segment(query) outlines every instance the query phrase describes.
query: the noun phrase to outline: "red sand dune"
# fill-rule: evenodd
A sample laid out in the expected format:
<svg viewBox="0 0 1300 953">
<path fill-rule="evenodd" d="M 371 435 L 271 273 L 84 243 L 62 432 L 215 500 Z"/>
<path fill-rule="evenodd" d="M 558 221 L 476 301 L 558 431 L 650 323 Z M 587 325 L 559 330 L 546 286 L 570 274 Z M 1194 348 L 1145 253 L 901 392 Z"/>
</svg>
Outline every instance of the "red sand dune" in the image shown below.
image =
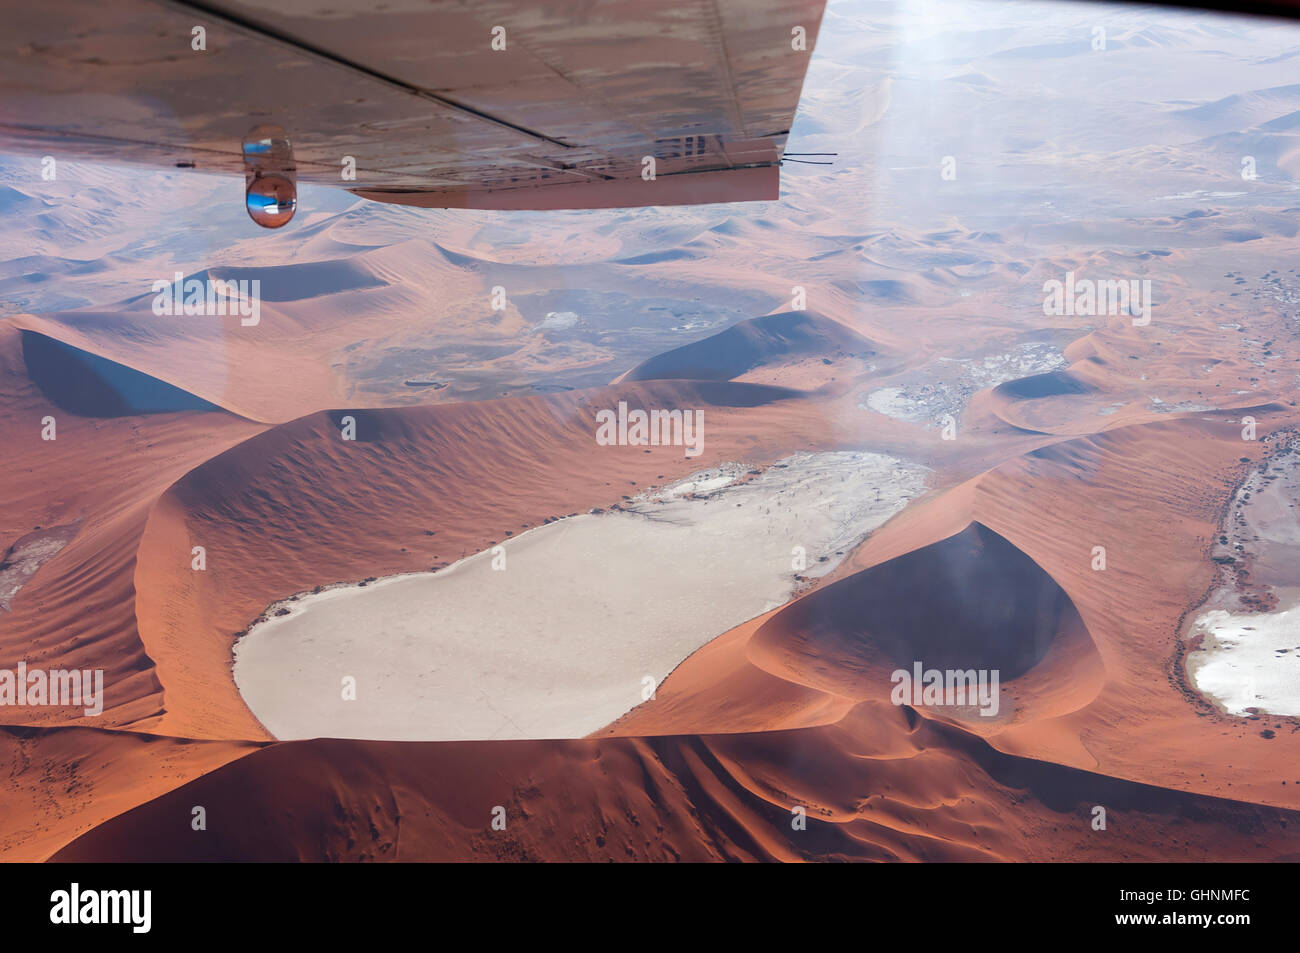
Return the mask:
<svg viewBox="0 0 1300 953">
<path fill-rule="evenodd" d="M 835 725 L 791 731 L 567 741 L 455 743 L 405 743 L 326 740 L 284 743 L 254 753 L 84 833 L 53 857 L 57 860 L 563 860 L 763 860 L 842 859 L 960 861 L 1018 859 L 1300 860 L 1293 833 L 1300 812 L 1137 784 L 996 751 L 971 734 L 917 717 L 910 710 L 864 703 Z M 190 830 L 191 811 L 204 805 L 210 822 L 207 831 Z M 1107 806 L 1107 831 L 1090 829 L 1093 806 Z M 491 830 L 492 810 L 505 807 L 506 830 Z M 806 810 L 806 831 L 791 826 L 795 806 Z"/>
<path fill-rule="evenodd" d="M 322 410 L 269 428 L 216 409 L 88 419 L 66 411 L 57 375 L 32 383 L 16 328 L 3 335 L 8 430 L 19 480 L 8 538 L 41 526 L 80 525 L 69 545 L 27 582 L 0 627 L 6 657 L 108 667 L 109 705 L 98 721 L 60 710 L 32 720 L 52 727 L 7 729 L 10 745 L 23 754 L 12 788 L 32 822 L 3 828 L 3 851 L 9 859 L 1043 859 L 1297 859 L 1300 804 L 1297 734 L 1217 715 L 1188 690 L 1178 668 L 1178 620 L 1210 582 L 1206 544 L 1244 463 L 1236 411 L 1162 417 L 1069 439 L 1010 427 L 990 409 L 1039 399 L 1036 381 L 981 395 L 966 413 L 967 438 L 954 446 L 858 408 L 848 391 L 810 393 L 733 381 L 642 381 L 550 396 L 419 407 Z M 797 450 L 868 444 L 933 466 L 932 491 L 878 530 L 829 577 L 789 604 L 722 635 L 683 662 L 649 701 L 588 740 L 411 744 L 325 740 L 273 744 L 242 702 L 229 673 L 232 640 L 272 602 L 325 583 L 440 566 L 550 518 L 585 510 L 728 459 L 765 464 Z M 910 662 L 1004 670 L 1010 702 L 998 718 L 889 704 L 889 672 Z M 596 448 L 593 413 L 619 402 L 705 408 L 709 421 L 705 455 L 688 461 L 678 448 Z M 78 440 L 80 467 L 57 471 L 64 501 L 51 508 L 38 423 L 47 412 L 60 417 L 59 441 Z M 807 354 L 770 358 L 779 371 L 859 339 L 803 316 L 774 323 L 810 336 Z M 1264 433 L 1297 421 L 1289 406 L 1254 406 Z M 47 798 L 51 769 L 76 764 L 60 794 Z M 1107 545 L 1110 564 L 1103 575 L 1089 568 L 1093 544 Z M 358 440 L 339 439 L 342 416 L 356 418 Z M 208 831 L 190 830 L 193 806 L 207 809 Z M 207 571 L 189 568 L 193 545 L 206 547 Z M 1094 806 L 1107 807 L 1108 831 L 1090 829 Z M 507 808 L 507 830 L 490 829 L 494 806 Z M 808 830 L 790 827 L 794 807 L 807 809 Z"/>
<path fill-rule="evenodd" d="M 632 711 L 601 734 L 675 733 L 710 718 L 716 706 L 710 685 L 745 685 L 745 702 L 736 716 L 719 712 L 720 730 L 748 731 L 768 717 L 812 723 L 840 718 L 847 703 L 887 697 L 886 672 L 905 660 L 949 656 L 965 667 L 999 657 L 998 638 L 1036 633 L 1047 651 L 1012 684 L 1017 710 L 1013 719 L 962 718 L 963 729 L 977 731 L 999 750 L 1168 788 L 1300 809 L 1295 766 L 1300 755 L 1300 737 L 1275 716 L 1244 720 L 1218 714 L 1188 689 L 1181 671 L 1180 620 L 1214 579 L 1206 553 L 1233 485 L 1247 467 L 1238 458 L 1259 448 L 1240 440 L 1238 421 L 1222 413 L 1211 419 L 1167 420 L 1048 445 L 908 509 L 867 540 L 835 574 L 839 579 L 773 613 L 760 625 L 741 627 L 692 656 L 660 688 L 656 700 Z M 975 582 L 991 596 L 999 585 L 1041 594 L 1045 611 L 1036 616 L 1018 604 L 1004 627 L 984 628 L 979 612 L 1007 613 L 1006 599 L 957 598 L 942 580 Z M 990 633 L 982 643 L 956 645 L 944 638 L 954 632 Z M 931 606 L 889 602 L 889 592 L 924 594 Z M 1108 566 L 1102 573 L 1092 568 L 1094 544 L 1107 547 Z M 1260 418 L 1285 423 L 1280 406 L 1254 408 Z M 918 708 L 921 718 L 948 718 Z"/>
<path fill-rule="evenodd" d="M 620 382 L 664 379 L 731 380 L 769 364 L 788 365 L 806 358 L 833 360 L 848 357 L 864 360 L 878 355 L 878 345 L 837 321 L 805 311 L 793 311 L 766 315 L 741 322 L 710 337 L 663 353 L 640 364 L 621 377 Z"/>
<path fill-rule="evenodd" d="M 1294 40 L 1277 27 L 1132 24 L 1116 37 L 1159 83 L 1116 82 L 1115 57 L 1043 46 L 1044 31 L 1078 32 L 1071 11 L 1053 25 L 1037 7 L 1007 8 L 999 29 L 937 56 L 911 56 L 925 17 L 899 7 L 895 14 L 832 8 L 800 106 L 798 151 L 834 151 L 839 168 L 786 167 L 780 200 L 760 206 L 485 216 L 311 200 L 288 231 L 244 240 L 207 213 L 218 192 L 175 181 L 175 214 L 158 216 L 157 193 L 109 170 L 70 162 L 47 187 L 10 180 L 0 197 L 36 226 L 16 230 L 1 281 L 25 313 L 0 321 L 0 443 L 6 453 L 0 551 L 0 663 L 105 669 L 106 711 L 4 707 L 0 739 L 9 766 L 0 799 L 2 859 L 434 860 L 1300 860 L 1300 723 L 1294 717 L 1228 717 L 1187 685 L 1182 625 L 1218 578 L 1210 552 L 1235 489 L 1272 449 L 1241 437 L 1246 416 L 1266 439 L 1298 430 L 1295 260 L 1296 86 L 1277 86 Z M 273 741 L 242 701 L 231 674 L 233 641 L 273 603 L 318 586 L 440 566 L 556 517 L 582 512 L 729 460 L 763 466 L 799 450 L 889 453 L 930 468 L 925 492 L 789 601 L 717 637 L 682 662 L 646 702 L 586 739 L 495 742 Z M 180 261 L 223 260 L 190 277 L 261 281 L 261 322 L 154 315 L 146 288 Z M 622 400 L 705 410 L 705 455 L 687 460 L 679 447 L 597 447 L 592 415 Z M 913 663 L 1003 670 L 1007 691 L 1000 715 L 890 702 L 891 672 Z M 1041 290 L 1070 272 L 1089 279 L 1151 278 L 1155 315 L 1046 313 Z M 1070 114 L 1088 149 L 1067 148 L 1038 126 L 1058 101 L 1040 80 L 1045 50 L 1115 95 L 1081 97 Z M 941 183 L 931 161 L 894 161 L 898 143 L 948 140 L 957 115 L 991 147 Z M 1238 175 L 1243 155 L 1260 159 L 1258 182 Z M 340 440 L 342 416 L 356 419 L 358 440 Z M 192 830 L 193 807 L 206 808 L 207 831 Z M 956 439 L 944 440 L 938 418 L 952 415 Z"/>
<path fill-rule="evenodd" d="M 660 382 L 611 387 L 562 395 L 427 407 L 317 413 L 261 434 L 194 469 L 163 493 L 140 540 L 138 575 L 150 579 L 137 600 L 140 636 L 164 685 L 178 685 L 149 729 L 208 737 L 266 738 L 240 700 L 229 672 L 232 642 L 270 603 L 323 584 L 444 566 L 546 520 L 609 505 L 651 485 L 664 484 L 713 463 L 734 459 L 769 461 L 813 443 L 824 426 L 813 408 L 779 390 L 747 384 Z M 704 454 L 688 460 L 679 446 L 599 448 L 594 439 L 594 413 L 621 400 L 633 406 L 690 406 L 708 408 Z M 207 573 L 191 573 L 187 555 L 193 545 L 205 545 L 210 559 Z M 346 414 L 357 419 L 357 441 L 342 441 L 338 422 Z"/>
<path fill-rule="evenodd" d="M 926 668 L 999 671 L 1003 691 L 1000 711 L 995 718 L 959 708 L 956 716 L 973 729 L 1004 725 L 1025 718 L 1064 714 L 1088 703 L 1099 689 L 1103 675 L 1097 651 L 1067 593 L 1029 557 L 982 524 L 974 522 L 955 535 L 847 577 L 796 602 L 757 631 L 749 642 L 748 657 L 754 665 L 798 684 L 857 701 L 889 701 L 892 671 L 911 671 L 916 660 Z"/>
</svg>

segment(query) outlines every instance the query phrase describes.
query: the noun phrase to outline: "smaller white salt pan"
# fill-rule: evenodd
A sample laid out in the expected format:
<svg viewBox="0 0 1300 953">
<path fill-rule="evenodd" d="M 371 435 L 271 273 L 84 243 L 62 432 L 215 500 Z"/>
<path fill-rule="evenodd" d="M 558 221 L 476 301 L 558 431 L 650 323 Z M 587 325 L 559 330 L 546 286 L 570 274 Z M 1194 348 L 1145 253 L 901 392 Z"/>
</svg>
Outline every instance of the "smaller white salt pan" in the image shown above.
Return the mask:
<svg viewBox="0 0 1300 953">
<path fill-rule="evenodd" d="M 1204 651 L 1194 653 L 1189 662 L 1189 675 L 1198 690 L 1211 697 L 1232 714 L 1245 715 L 1251 708 L 1274 714 L 1300 716 L 1300 606 L 1273 613 L 1234 614 L 1220 609 L 1207 611 L 1196 619 L 1193 631 L 1205 635 Z"/>
</svg>

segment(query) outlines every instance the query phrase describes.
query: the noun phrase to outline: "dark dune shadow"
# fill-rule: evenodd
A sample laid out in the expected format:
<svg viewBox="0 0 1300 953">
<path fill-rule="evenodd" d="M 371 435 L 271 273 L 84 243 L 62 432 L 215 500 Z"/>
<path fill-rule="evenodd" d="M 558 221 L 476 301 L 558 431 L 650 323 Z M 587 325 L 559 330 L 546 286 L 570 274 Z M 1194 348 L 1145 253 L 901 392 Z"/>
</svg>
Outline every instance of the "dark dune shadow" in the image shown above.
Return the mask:
<svg viewBox="0 0 1300 953">
<path fill-rule="evenodd" d="M 998 534 L 975 522 L 959 534 L 851 576 L 792 606 L 782 625 L 769 624 L 762 633 L 763 640 L 797 630 L 806 645 L 815 645 L 823 659 L 829 655 L 851 670 L 907 668 L 917 659 L 941 668 L 998 668 L 1006 679 L 1019 677 L 1040 662 L 1059 638 L 1072 630 L 1080 636 L 1075 608 L 1061 587 L 1028 556 Z"/>
<path fill-rule="evenodd" d="M 1005 382 L 997 386 L 994 392 L 1014 400 L 1033 400 L 1056 396 L 1081 395 L 1091 393 L 1093 388 L 1066 371 L 1054 371 Z"/>
<path fill-rule="evenodd" d="M 837 322 L 801 310 L 762 316 L 744 321 L 714 335 L 655 356 L 632 369 L 625 378 L 628 382 L 662 379 L 681 379 L 723 381 L 736 377 L 765 364 L 804 357 L 875 356 L 877 347 L 869 340 Z"/>
<path fill-rule="evenodd" d="M 220 410 L 223 409 L 189 392 L 144 373 L 36 332 L 24 330 L 22 334 L 23 357 L 29 377 L 49 400 L 61 409 L 80 416 L 97 417 L 114 417 L 139 414 L 196 410 Z"/>
</svg>

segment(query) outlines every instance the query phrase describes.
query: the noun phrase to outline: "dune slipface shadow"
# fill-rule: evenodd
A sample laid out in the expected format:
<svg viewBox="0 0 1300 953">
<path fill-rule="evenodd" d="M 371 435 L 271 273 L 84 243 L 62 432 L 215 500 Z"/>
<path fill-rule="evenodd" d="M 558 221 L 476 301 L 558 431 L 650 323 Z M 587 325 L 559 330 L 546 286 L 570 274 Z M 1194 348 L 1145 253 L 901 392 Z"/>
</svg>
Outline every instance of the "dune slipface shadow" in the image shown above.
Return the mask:
<svg viewBox="0 0 1300 953">
<path fill-rule="evenodd" d="M 1085 704 L 1099 692 L 1104 674 L 1098 652 L 1068 594 L 1029 556 L 984 525 L 973 521 L 960 533 L 848 577 L 794 604 L 758 630 L 750 650 L 755 662 L 794 681 L 851 698 L 881 700 L 890 698 L 893 672 L 922 670 L 997 672 L 1001 699 L 995 714 L 981 714 L 975 704 L 933 707 L 932 714 L 953 717 L 975 726 L 1005 726 L 1008 721 L 1062 714 Z"/>
<path fill-rule="evenodd" d="M 30 378 L 57 407 L 74 414 L 93 417 L 116 417 L 138 414 L 195 410 L 221 410 L 217 406 L 183 389 L 129 367 L 38 333 L 24 330 L 22 334 L 23 358 Z"/>
<path fill-rule="evenodd" d="M 1063 425 L 1070 431 L 1077 429 L 1066 425 L 1079 418 L 1093 422 L 1104 418 L 1125 402 L 1113 394 L 1109 395 L 1072 370 L 1056 370 L 1005 382 L 993 388 L 991 405 L 995 414 L 1008 424 L 1027 431 L 1046 433 L 1061 432 Z"/>
<path fill-rule="evenodd" d="M 1055 371 L 1021 378 L 998 385 L 995 390 L 999 394 L 1014 400 L 1032 400 L 1060 396 L 1082 395 L 1091 393 L 1094 388 L 1070 373 L 1063 371 Z"/>
</svg>

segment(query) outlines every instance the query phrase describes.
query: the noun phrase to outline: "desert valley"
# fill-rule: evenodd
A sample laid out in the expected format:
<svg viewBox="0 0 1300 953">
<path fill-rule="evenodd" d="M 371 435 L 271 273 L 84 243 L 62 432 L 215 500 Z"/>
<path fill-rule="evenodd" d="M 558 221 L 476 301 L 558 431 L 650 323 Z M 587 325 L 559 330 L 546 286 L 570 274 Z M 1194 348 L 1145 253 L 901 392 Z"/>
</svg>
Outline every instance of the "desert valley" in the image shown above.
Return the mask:
<svg viewBox="0 0 1300 953">
<path fill-rule="evenodd" d="M 853 860 L 909 861 L 1300 860 L 1300 84 L 1300 28 L 1210 14 L 1092 5 L 830 0 L 790 138 L 791 153 L 834 153 L 832 166 L 785 165 L 779 201 L 667 208 L 517 212 L 406 208 L 306 186 L 295 222 L 258 234 L 239 207 L 241 181 L 191 172 L 82 163 L 42 182 L 30 156 L 0 154 L 0 441 L 5 504 L 0 535 L 0 669 L 103 673 L 101 707 L 12 703 L 1 708 L 0 856 L 7 860 Z M 259 285 L 259 316 L 157 314 L 151 283 L 174 276 Z M 996 675 L 996 703 L 910 689 L 900 705 L 898 671 Z"/>
</svg>

